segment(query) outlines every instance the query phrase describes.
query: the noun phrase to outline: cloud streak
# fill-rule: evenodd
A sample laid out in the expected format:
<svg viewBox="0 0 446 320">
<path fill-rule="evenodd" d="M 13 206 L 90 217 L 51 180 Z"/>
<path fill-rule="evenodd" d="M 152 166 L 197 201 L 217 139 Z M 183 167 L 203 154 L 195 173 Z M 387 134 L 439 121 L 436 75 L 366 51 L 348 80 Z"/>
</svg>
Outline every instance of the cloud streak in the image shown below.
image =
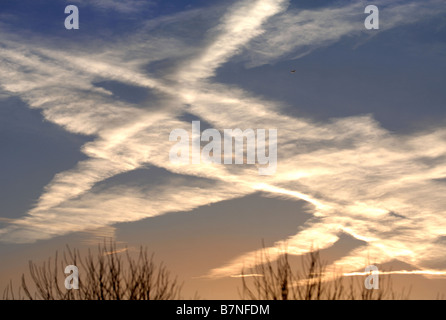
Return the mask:
<svg viewBox="0 0 446 320">
<path fill-rule="evenodd" d="M 89 157 L 70 170 L 56 174 L 34 206 L 27 214 L 0 231 L 0 241 L 28 242 L 73 232 L 102 227 L 125 221 L 134 221 L 170 212 L 191 210 L 199 206 L 244 196 L 259 191 L 276 196 L 306 201 L 317 219 L 310 221 L 295 235 L 266 249 L 274 259 L 285 242 L 290 254 L 307 254 L 311 244 L 321 249 L 333 246 L 342 231 L 368 243 L 335 262 L 328 268 L 354 271 L 363 268 L 366 257 L 371 256 L 381 263 L 397 258 L 427 272 L 436 268 L 443 268 L 445 243 L 438 240 L 446 235 L 444 183 L 439 180 L 446 177 L 446 130 L 439 128 L 403 135 L 392 134 L 384 129 L 370 116 L 341 118 L 322 123 L 281 114 L 281 102 L 266 101 L 240 89 L 212 82 L 216 70 L 238 55 L 251 60 L 252 66 L 272 62 L 307 47 L 312 50 L 354 33 L 353 14 L 360 6 L 356 4 L 343 7 L 296 12 L 286 11 L 287 1 L 269 0 L 265 1 L 243 1 L 230 8 L 197 49 L 178 40 L 147 36 L 152 51 L 148 54 L 142 41 L 143 33 L 129 39 L 121 39 L 115 47 L 95 51 L 92 47 L 74 52 L 22 43 L 9 36 L 0 33 L 0 84 L 9 94 L 18 96 L 33 108 L 40 109 L 45 119 L 57 124 L 74 133 L 94 136 L 94 140 L 84 145 L 81 151 Z M 170 146 L 168 139 L 170 131 L 176 128 L 190 129 L 190 124 L 180 118 L 186 112 L 199 118 L 216 128 L 279 128 L 278 147 L 279 161 L 276 175 L 259 177 L 256 167 L 172 164 L 168 160 Z M 164 168 L 175 177 L 155 186 L 111 186 L 99 188 L 98 184 L 117 175 L 148 166 Z M 150 109 L 145 102 L 138 106 L 112 98 L 114 93 L 93 84 L 104 79 L 118 81 L 150 90 L 155 101 L 160 101 L 158 108 Z M 254 263 L 257 252 L 249 252 L 208 273 L 212 277 L 238 275 L 243 265 Z M 176 73 L 157 76 L 143 71 L 146 65 L 166 55 L 178 63 Z M 397 2 L 391 9 L 419 19 L 420 12 L 434 12 L 414 3 L 404 4 Z M 385 28 L 395 27 L 403 23 L 402 16 L 396 15 Z M 182 46 L 184 56 L 171 50 L 177 44 Z M 179 179 L 178 175 L 199 179 L 196 183 Z"/>
<path fill-rule="evenodd" d="M 243 57 L 247 66 L 252 67 L 277 62 L 286 58 L 291 59 L 305 56 L 316 49 L 330 45 L 346 37 L 358 36 L 362 34 L 371 34 L 364 27 L 364 8 L 371 3 L 365 1 L 357 1 L 343 6 L 337 6 L 313 10 L 307 10 L 291 9 L 275 16 L 265 27 L 266 32 L 251 42 Z M 432 0 L 423 5 L 415 2 L 393 1 L 374 1 L 373 4 L 379 7 L 385 18 L 381 18 L 380 30 L 387 30 L 407 24 L 414 23 L 420 20 L 436 15 L 439 11 L 446 9 L 444 2 Z"/>
<path fill-rule="evenodd" d="M 128 14 L 137 12 L 141 9 L 156 5 L 153 1 L 142 0 L 128 0 L 124 1 L 114 0 L 92 0 L 88 1 L 82 0 L 67 0 L 67 3 L 71 4 L 75 4 L 93 6 L 100 9 L 104 10 L 113 10 L 121 13 Z"/>
</svg>

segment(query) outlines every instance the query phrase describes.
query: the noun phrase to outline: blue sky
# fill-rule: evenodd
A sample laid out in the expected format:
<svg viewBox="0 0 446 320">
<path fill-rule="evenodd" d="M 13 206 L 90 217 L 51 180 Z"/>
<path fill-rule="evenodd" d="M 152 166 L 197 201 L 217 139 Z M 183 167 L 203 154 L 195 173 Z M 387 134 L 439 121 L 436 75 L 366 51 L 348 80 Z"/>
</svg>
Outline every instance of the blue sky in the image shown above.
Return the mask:
<svg viewBox="0 0 446 320">
<path fill-rule="evenodd" d="M 409 268 L 432 278 L 432 273 L 446 274 L 445 248 L 446 226 L 444 191 L 446 172 L 445 90 L 446 70 L 446 6 L 443 1 L 292 1 L 276 0 L 254 1 L 122 1 L 108 0 L 84 1 L 4 1 L 0 5 L 0 139 L 2 178 L 0 182 L 0 252 L 25 258 L 30 247 L 46 258 L 48 248 L 62 242 L 83 245 L 104 236 L 113 236 L 120 245 L 151 244 L 165 260 L 177 265 L 179 252 L 213 252 L 222 247 L 218 256 L 201 255 L 189 267 L 186 278 L 231 279 L 245 263 L 252 262 L 262 238 L 266 239 L 272 257 L 286 240 L 292 254 L 303 255 L 313 245 L 332 252 L 330 269 L 341 268 L 347 272 L 359 271 L 369 255 L 382 265 L 398 260 L 397 272 Z M 169 133 L 178 127 L 190 131 L 192 120 L 202 120 L 202 128 L 278 128 L 278 170 L 273 176 L 259 176 L 255 167 L 228 165 L 179 165 L 169 162 Z M 380 30 L 364 29 L 364 7 L 372 3 L 380 8 Z M 79 6 L 80 30 L 64 29 L 64 7 L 70 3 Z M 444 286 L 444 275 L 431 280 Z M 203 290 L 212 291 L 209 282 Z M 2 271 L 3 279 L 12 274 Z M 188 248 L 178 249 L 178 242 Z"/>
</svg>

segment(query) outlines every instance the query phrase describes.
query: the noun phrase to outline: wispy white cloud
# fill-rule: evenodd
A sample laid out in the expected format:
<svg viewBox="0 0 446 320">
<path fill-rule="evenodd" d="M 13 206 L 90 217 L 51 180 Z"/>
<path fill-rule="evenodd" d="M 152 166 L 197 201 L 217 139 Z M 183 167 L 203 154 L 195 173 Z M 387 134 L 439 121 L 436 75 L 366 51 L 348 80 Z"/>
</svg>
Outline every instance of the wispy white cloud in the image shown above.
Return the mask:
<svg viewBox="0 0 446 320">
<path fill-rule="evenodd" d="M 397 270 L 395 271 L 387 271 L 379 272 L 379 275 L 391 275 L 395 274 L 400 275 L 417 275 L 438 276 L 444 276 L 446 275 L 446 271 L 430 270 Z M 344 273 L 343 276 L 361 276 L 368 275 L 371 273 L 365 272 L 353 272 L 351 273 Z"/>
<path fill-rule="evenodd" d="M 156 4 L 154 1 L 146 0 L 128 0 L 124 1 L 114 0 L 87 0 L 89 1 L 81 0 L 67 0 L 67 4 L 79 4 L 93 6 L 101 9 L 117 11 L 123 13 L 134 13 L 144 8 L 150 7 Z"/>
<path fill-rule="evenodd" d="M 297 14 L 285 12 L 287 1 L 263 1 L 243 1 L 230 8 L 198 49 L 178 39 L 158 37 L 142 33 L 128 39 L 117 40 L 117 46 L 96 49 L 88 47 L 70 52 L 55 46 L 24 43 L 9 35 L 0 34 L 0 85 L 10 94 L 19 96 L 33 108 L 41 109 L 45 118 L 71 132 L 94 136 L 94 140 L 84 145 L 82 151 L 89 157 L 70 170 L 57 173 L 29 213 L 0 231 L 1 241 L 27 242 L 128 221 L 135 221 L 173 211 L 183 211 L 260 191 L 278 196 L 307 201 L 318 219 L 307 223 L 297 234 L 268 249 L 273 258 L 285 242 L 291 254 L 305 254 L 311 247 L 326 248 L 336 243 L 342 231 L 368 243 L 334 263 L 330 268 L 341 268 L 347 272 L 361 269 L 369 255 L 381 263 L 395 258 L 427 271 L 442 261 L 445 243 L 437 240 L 446 235 L 444 184 L 439 179 L 446 177 L 446 150 L 446 129 L 433 127 L 429 131 L 403 135 L 392 134 L 381 127 L 371 116 L 351 117 L 320 123 L 281 114 L 281 103 L 258 98 L 240 89 L 210 82 L 209 78 L 226 62 L 246 48 L 256 64 L 267 63 L 305 46 L 315 48 L 353 32 L 349 16 L 358 4 L 332 9 L 307 10 Z M 279 162 L 276 175 L 259 177 L 255 167 L 171 164 L 168 160 L 170 131 L 176 128 L 190 129 L 190 124 L 180 119 L 185 111 L 218 128 L 279 128 Z M 99 183 L 114 176 L 148 165 L 163 168 L 175 174 L 202 178 L 207 181 L 191 186 L 172 179 L 151 189 L 146 186 L 94 188 Z M 144 88 L 161 97 L 162 104 L 155 110 L 113 99 L 111 92 L 94 85 L 97 80 L 114 80 Z M 214 277 L 238 275 L 243 265 L 254 263 L 257 252 L 249 252 L 208 274 Z M 164 57 L 180 61 L 172 74 L 148 75 L 142 71 L 148 64 Z M 413 3 L 399 4 L 393 7 L 416 18 L 424 9 Z M 317 26 L 319 22 L 328 27 L 335 26 L 326 36 Z M 257 39 L 267 41 L 259 54 Z M 388 27 L 406 23 L 396 18 Z M 297 30 L 305 30 L 306 37 L 300 38 Z M 348 17 L 345 25 L 341 20 L 344 14 Z"/>
<path fill-rule="evenodd" d="M 242 1 L 229 9 L 227 13 L 222 18 L 219 25 L 210 32 L 210 43 L 203 48 L 199 54 L 188 62 L 188 67 L 183 69 L 176 75 L 180 80 L 189 82 L 207 78 L 213 75 L 216 69 L 229 58 L 240 51 L 240 49 L 250 41 L 264 32 L 262 25 L 271 17 L 285 9 L 289 1 L 283 0 L 257 0 L 255 1 Z"/>
<path fill-rule="evenodd" d="M 250 43 L 242 58 L 247 62 L 247 66 L 252 67 L 279 61 L 284 58 L 288 59 L 301 57 L 310 53 L 316 49 L 335 43 L 344 37 L 350 37 L 362 34 L 376 35 L 376 30 L 370 32 L 364 28 L 364 8 L 371 2 L 363 1 L 357 1 L 343 6 L 327 7 L 315 10 L 308 10 L 292 9 L 277 15 L 264 26 L 265 32 Z M 436 0 L 425 1 L 423 4 L 415 2 L 399 1 L 385 1 L 379 0 L 372 3 L 381 9 L 380 31 L 388 30 L 397 26 L 416 22 L 422 19 L 438 14 L 439 10 L 445 10 L 446 6 L 444 2 Z"/>
</svg>

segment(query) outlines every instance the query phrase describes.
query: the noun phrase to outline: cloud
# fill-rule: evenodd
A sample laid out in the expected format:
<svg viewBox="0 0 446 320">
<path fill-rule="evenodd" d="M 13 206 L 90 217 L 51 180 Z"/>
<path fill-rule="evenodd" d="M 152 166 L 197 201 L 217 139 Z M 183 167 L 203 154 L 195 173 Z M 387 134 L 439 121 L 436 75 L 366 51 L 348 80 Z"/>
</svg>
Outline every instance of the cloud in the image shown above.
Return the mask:
<svg viewBox="0 0 446 320">
<path fill-rule="evenodd" d="M 394 274 L 403 275 L 418 275 L 439 276 L 444 276 L 446 273 L 446 271 L 428 270 L 399 270 L 397 271 L 391 271 L 379 272 L 380 275 L 390 275 Z M 365 272 L 353 272 L 351 273 L 344 273 L 343 276 L 361 276 L 368 275 L 371 273 Z"/>
<path fill-rule="evenodd" d="M 242 59 L 247 61 L 246 66 L 253 67 L 277 62 L 284 58 L 293 59 L 301 57 L 310 53 L 316 49 L 332 44 L 346 37 L 358 36 L 362 34 L 374 35 L 392 28 L 415 22 L 436 15 L 441 11 L 446 9 L 445 3 L 437 0 L 429 0 L 422 5 L 416 2 L 398 1 L 373 1 L 374 5 L 381 9 L 380 30 L 369 31 L 364 28 L 364 20 L 367 15 L 364 14 L 364 8 L 371 3 L 364 1 L 357 1 L 343 6 L 325 7 L 315 10 L 309 10 L 293 9 L 279 14 L 266 23 L 264 32 L 252 42 L 248 46 L 243 55 Z"/>
<path fill-rule="evenodd" d="M 77 231 L 84 231 L 126 221 L 134 221 L 170 212 L 191 210 L 197 207 L 262 191 L 275 196 L 307 201 L 316 219 L 308 222 L 297 234 L 267 249 L 273 258 L 280 253 L 279 249 L 286 242 L 291 254 L 307 253 L 311 244 L 321 249 L 333 246 L 343 231 L 367 243 L 331 265 L 328 269 L 341 268 L 347 272 L 362 268 L 367 257 L 372 256 L 380 263 L 396 258 L 428 271 L 432 264 L 442 265 L 445 243 L 437 240 L 445 236 L 445 185 L 437 180 L 446 177 L 446 143 L 446 130 L 439 128 L 408 134 L 393 134 L 385 130 L 369 115 L 336 119 L 323 123 L 281 114 L 282 104 L 257 97 L 238 88 L 211 82 L 216 70 L 245 50 L 244 55 L 250 55 L 254 64 L 269 63 L 306 46 L 312 50 L 354 32 L 351 17 L 360 4 L 298 12 L 285 11 L 288 2 L 277 0 L 239 2 L 231 7 L 201 42 L 189 44 L 164 33 L 156 34 L 156 23 L 146 25 L 155 32 L 148 35 L 144 30 L 134 36 L 116 39 L 116 45 L 96 48 L 89 46 L 69 51 L 48 42 L 19 41 L 21 36 L 0 34 L 0 85 L 11 95 L 18 96 L 32 108 L 40 109 L 45 118 L 73 133 L 89 135 L 95 139 L 82 146 L 82 152 L 89 157 L 69 170 L 57 173 L 29 212 L 0 231 L 0 241 L 31 242 Z M 276 176 L 260 176 L 254 166 L 182 165 L 169 163 L 169 133 L 176 128 L 190 129 L 190 123 L 181 118 L 186 112 L 217 128 L 279 128 L 278 165 Z M 98 184 L 119 174 L 150 166 L 167 169 L 175 177 L 155 186 L 113 186 L 98 189 Z M 159 108 L 148 108 L 149 102 L 137 105 L 114 99 L 111 91 L 94 85 L 99 81 L 116 81 L 152 91 Z M 390 28 L 417 19 L 421 13 L 434 11 L 415 3 L 403 4 L 398 2 L 390 8 L 396 15 L 385 28 Z M 239 275 L 242 266 L 255 261 L 256 252 L 249 252 L 208 273 L 213 277 Z M 156 74 L 144 72 L 147 65 L 166 57 L 176 62 L 174 73 Z M 192 18 L 195 13 L 157 21 L 162 24 Z M 203 179 L 194 184 L 187 180 L 177 180 L 178 176 Z"/>
<path fill-rule="evenodd" d="M 210 43 L 203 48 L 199 54 L 188 62 L 188 68 L 179 72 L 176 76 L 180 78 L 180 81 L 185 81 L 189 82 L 194 81 L 212 76 L 217 68 L 235 54 L 239 52 L 241 47 L 245 45 L 254 38 L 263 33 L 262 25 L 269 18 L 286 9 L 288 1 L 282 0 L 268 0 L 260 1 L 258 0 L 249 2 L 245 1 L 238 3 L 229 9 L 227 13 L 221 18 L 219 25 L 210 32 Z"/>
<path fill-rule="evenodd" d="M 128 0 L 124 1 L 114 0 L 91 0 L 87 1 L 83 0 L 67 0 L 67 3 L 72 4 L 79 4 L 93 6 L 101 9 L 119 11 L 117 12 L 128 14 L 137 12 L 144 8 L 151 7 L 155 5 L 155 1 L 139 0 Z"/>
</svg>

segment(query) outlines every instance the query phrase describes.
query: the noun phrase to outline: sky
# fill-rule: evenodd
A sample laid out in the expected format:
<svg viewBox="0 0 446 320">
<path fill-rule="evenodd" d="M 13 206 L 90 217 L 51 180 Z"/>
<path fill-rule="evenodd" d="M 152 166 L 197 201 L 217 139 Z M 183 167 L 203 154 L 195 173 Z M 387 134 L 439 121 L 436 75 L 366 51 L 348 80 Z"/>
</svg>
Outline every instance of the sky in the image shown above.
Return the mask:
<svg viewBox="0 0 446 320">
<path fill-rule="evenodd" d="M 44 0 L 3 0 L 0 4 L 0 256 L 0 285 L 26 271 L 28 259 L 44 260 L 66 244 L 76 247 L 93 246 L 104 237 L 112 237 L 120 247 L 136 248 L 145 244 L 185 280 L 185 292 L 192 296 L 195 288 L 202 298 L 237 298 L 237 277 L 242 267 L 254 263 L 263 238 L 270 255 L 275 258 L 286 243 L 289 253 L 297 256 L 307 254 L 312 247 L 320 248 L 330 261 L 328 270 L 342 270 L 346 273 L 363 272 L 366 260 L 371 258 L 378 266 L 390 266 L 399 284 L 412 287 L 412 298 L 434 298 L 438 292 L 446 294 L 446 183 L 446 89 L 446 3 L 440 0 L 408 1 L 245 0 L 240 1 Z M 200 121 L 202 129 L 277 129 L 277 167 L 271 175 L 259 175 L 260 164 L 175 163 L 168 158 L 175 141 L 169 139 L 171 131 L 181 128 L 192 135 L 191 121 Z M 371 4 L 379 7 L 379 29 L 366 30 L 364 8 Z M 65 29 L 65 6 L 76 5 L 79 10 L 79 29 Z"/>
</svg>

